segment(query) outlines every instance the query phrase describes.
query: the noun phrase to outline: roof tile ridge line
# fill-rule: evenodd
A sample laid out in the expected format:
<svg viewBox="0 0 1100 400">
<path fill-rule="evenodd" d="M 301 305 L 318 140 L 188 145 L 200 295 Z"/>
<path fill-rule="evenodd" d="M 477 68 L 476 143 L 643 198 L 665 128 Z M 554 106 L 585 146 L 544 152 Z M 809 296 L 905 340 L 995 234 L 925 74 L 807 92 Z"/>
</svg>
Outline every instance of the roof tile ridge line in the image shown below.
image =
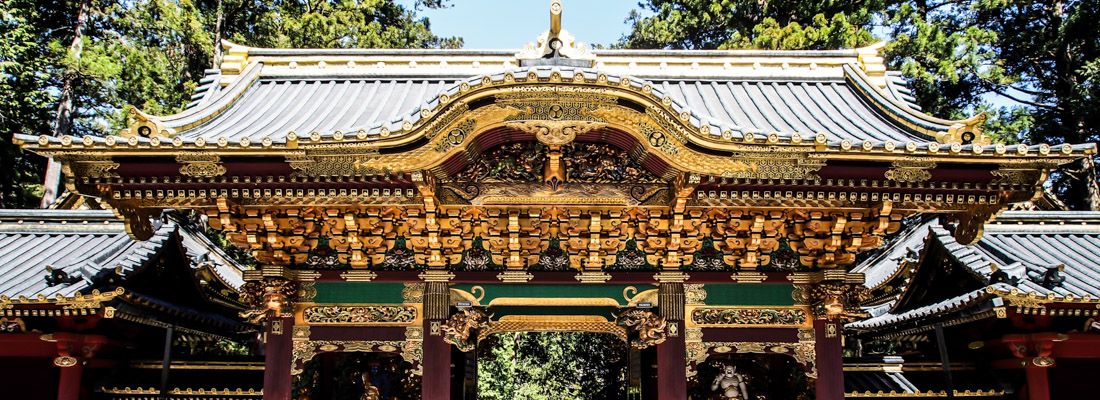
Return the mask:
<svg viewBox="0 0 1100 400">
<path fill-rule="evenodd" d="M 581 68 L 553 66 L 548 70 L 555 72 L 573 71 L 575 73 L 591 72 L 597 75 L 604 75 L 610 83 L 613 79 L 630 81 L 630 86 L 614 85 L 608 84 L 608 88 L 640 93 L 642 87 L 649 86 L 656 103 L 668 109 L 675 115 L 685 111 L 699 123 L 693 122 L 691 118 L 683 123 L 698 129 L 707 125 L 720 128 L 720 132 L 730 131 L 737 137 L 743 137 L 745 132 L 760 133 L 765 131 L 756 127 L 746 127 L 724 123 L 708 113 L 704 114 L 695 108 L 682 104 L 661 90 L 653 81 L 631 75 L 610 74 L 596 68 Z M 444 94 L 457 93 L 459 98 L 466 94 L 459 90 L 463 83 L 480 82 L 483 78 L 498 75 L 526 76 L 526 72 L 547 68 L 544 66 L 514 68 L 492 74 L 483 74 L 461 79 L 437 91 L 435 95 L 412 109 L 398 112 L 388 117 L 382 117 L 365 125 L 353 127 L 350 131 L 365 131 L 372 132 L 382 128 L 391 128 L 403 122 L 417 122 L 424 118 L 420 111 L 424 109 L 424 104 L 438 103 L 438 99 Z M 509 86 L 522 85 L 542 85 L 548 82 L 520 82 L 508 84 Z M 570 85 L 575 83 L 563 75 L 560 81 L 551 83 Z M 321 132 L 322 137 L 329 138 L 335 132 Z M 433 118 L 441 114 L 437 109 L 429 118 Z M 778 132 L 782 134 L 793 135 L 797 132 Z M 458 98 L 452 98 L 447 105 L 455 102 Z M 666 105 L 663 101 L 664 97 L 670 99 Z M 582 87 L 588 84 L 577 84 Z"/>
<path fill-rule="evenodd" d="M 944 311 L 955 311 L 961 309 L 966 306 L 996 296 L 1000 296 L 997 290 L 1006 290 L 1007 285 L 998 282 L 997 284 L 987 285 L 937 302 L 899 313 L 888 312 L 876 317 L 850 323 L 845 325 L 845 328 L 862 329 L 870 329 L 882 327 L 888 324 L 893 324 L 913 321 L 924 316 L 927 311 L 938 306 L 948 306 Z M 965 300 L 965 302 L 955 305 L 949 305 L 957 300 Z M 884 321 L 890 317 L 894 317 L 893 321 Z M 868 322 L 875 325 L 867 326 Z"/>
<path fill-rule="evenodd" d="M 144 113 L 134 108 L 143 118 L 161 122 L 167 127 L 181 131 L 185 131 L 198 125 L 207 120 L 212 119 L 223 112 L 229 109 L 260 76 L 264 65 L 261 61 L 248 66 L 226 89 L 218 92 L 215 97 L 197 106 L 178 113 L 164 116 L 155 116 Z"/>
<path fill-rule="evenodd" d="M 161 227 L 156 230 L 154 234 L 150 239 L 143 241 L 139 241 L 137 246 L 132 246 L 124 253 L 119 255 L 116 259 L 120 259 L 119 266 L 124 262 L 131 265 L 130 269 L 123 268 L 121 276 L 125 277 L 136 271 L 139 267 L 143 266 L 156 257 L 163 251 L 165 243 L 178 232 L 178 225 L 171 222 L 166 222 Z M 142 255 L 138 252 L 144 250 L 148 251 L 148 255 Z"/>
<path fill-rule="evenodd" d="M 929 227 L 926 234 L 922 250 L 916 264 L 917 269 L 921 268 L 924 264 L 925 258 L 928 252 L 928 248 L 937 235 L 934 231 L 936 224 L 932 223 Z M 903 299 L 907 298 L 907 295 L 913 286 L 912 281 L 906 285 L 904 290 L 897 294 L 896 298 L 884 315 L 890 314 L 894 314 L 901 303 Z M 911 275 L 916 275 L 917 271 L 915 270 Z"/>
<path fill-rule="evenodd" d="M 987 114 L 982 112 L 961 120 L 950 120 L 941 118 L 910 108 L 882 91 L 861 68 L 856 68 L 851 64 L 843 66 L 845 77 L 864 90 L 859 90 L 872 104 L 886 112 L 887 119 L 897 121 L 899 117 L 911 117 L 907 121 L 938 131 L 948 132 L 953 129 L 963 129 L 970 126 L 980 126 L 987 119 Z M 922 135 L 938 140 L 935 136 L 923 134 Z"/>
<path fill-rule="evenodd" d="M 223 249 L 216 245 L 200 232 L 196 232 L 186 225 L 178 221 L 176 217 L 169 217 L 170 220 L 177 221 L 179 228 L 179 233 L 182 240 L 184 235 L 191 239 L 208 251 L 212 253 L 219 258 L 221 263 L 226 266 L 235 269 L 243 274 L 244 268 L 225 253 Z M 228 287 L 234 286 L 225 281 L 225 278 L 221 276 L 215 267 L 215 274 L 220 281 Z M 194 266 L 194 260 L 191 260 Z M 240 288 L 234 287 L 235 290 Z"/>
<path fill-rule="evenodd" d="M 877 283 L 872 287 L 867 287 L 871 290 L 874 290 L 891 281 L 896 277 L 900 275 L 905 266 L 909 265 L 903 254 L 903 259 L 895 264 L 890 274 L 883 280 Z M 931 221 L 923 221 L 916 226 L 909 232 L 907 232 L 905 240 L 900 240 L 894 243 L 895 246 L 907 243 L 912 236 L 924 231 L 926 236 L 929 232 L 929 227 L 935 222 Z M 868 269 L 882 261 L 886 261 L 885 257 L 889 256 L 893 252 L 885 252 L 873 258 L 874 263 L 868 262 Z M 864 272 L 867 270 L 859 271 L 855 269 L 851 272 Z M 908 249 L 901 251 L 904 253 Z"/>
<path fill-rule="evenodd" d="M 931 229 L 936 240 L 940 241 L 951 260 L 964 267 L 971 275 L 987 285 L 989 284 L 989 277 L 979 271 L 970 264 L 963 261 L 963 256 L 974 256 L 988 263 L 987 265 L 995 263 L 995 260 L 991 260 L 983 254 L 975 250 L 973 245 L 969 246 L 958 243 L 951 232 L 943 226 L 933 226 Z M 957 254 L 956 251 L 948 247 L 950 245 L 958 246 L 956 247 L 966 254 L 962 255 Z"/>
<path fill-rule="evenodd" d="M 857 58 L 859 48 L 849 49 L 805 50 L 750 49 L 622 49 L 591 49 L 592 53 L 597 56 L 656 56 L 675 57 L 680 55 L 698 57 L 789 57 L 804 58 L 819 57 L 823 58 L 844 57 Z"/>
<path fill-rule="evenodd" d="M 22 220 L 60 221 L 62 220 L 72 223 L 74 219 L 82 221 L 87 220 L 94 220 L 97 222 L 102 222 L 106 220 L 113 222 L 121 222 L 122 220 L 114 213 L 109 210 L 56 209 L 49 209 L 34 208 L 30 209 L 0 209 L 0 221 L 21 219 Z"/>
</svg>

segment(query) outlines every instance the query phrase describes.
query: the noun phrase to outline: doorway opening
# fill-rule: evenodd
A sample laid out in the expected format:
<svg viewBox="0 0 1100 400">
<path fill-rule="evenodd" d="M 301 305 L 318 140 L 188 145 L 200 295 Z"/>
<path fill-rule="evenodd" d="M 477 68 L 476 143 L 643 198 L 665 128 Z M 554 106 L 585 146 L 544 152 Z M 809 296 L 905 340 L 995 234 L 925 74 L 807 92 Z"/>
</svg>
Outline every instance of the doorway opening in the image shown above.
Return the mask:
<svg viewBox="0 0 1100 400">
<path fill-rule="evenodd" d="M 576 400 L 629 399 L 640 398 L 642 353 L 632 349 L 620 338 L 613 334 L 582 332 L 504 332 L 491 334 L 479 342 L 476 354 L 476 398 L 480 400 L 510 400 L 514 399 L 551 400 L 567 399 Z"/>
</svg>

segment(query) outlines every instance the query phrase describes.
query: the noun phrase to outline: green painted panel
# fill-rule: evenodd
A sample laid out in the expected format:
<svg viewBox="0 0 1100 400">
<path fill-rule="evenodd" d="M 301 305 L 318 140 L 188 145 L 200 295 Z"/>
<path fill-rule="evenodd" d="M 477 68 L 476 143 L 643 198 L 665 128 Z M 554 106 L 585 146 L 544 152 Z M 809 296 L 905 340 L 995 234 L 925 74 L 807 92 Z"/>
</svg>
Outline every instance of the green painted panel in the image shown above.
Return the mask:
<svg viewBox="0 0 1100 400">
<path fill-rule="evenodd" d="M 403 303 L 403 295 L 404 283 L 396 282 L 315 282 L 317 293 L 314 302 L 319 303 L 360 303 L 383 304 L 394 304 Z"/>
<path fill-rule="evenodd" d="M 710 305 L 760 305 L 787 306 L 795 304 L 792 297 L 793 285 L 789 284 L 704 284 L 707 294 L 705 304 Z"/>
<path fill-rule="evenodd" d="M 582 284 L 578 285 L 546 284 L 542 285 L 534 284 L 457 284 L 450 287 L 469 292 L 479 296 L 481 292 L 473 293 L 473 287 L 478 286 L 485 290 L 485 297 L 481 300 L 481 304 L 488 304 L 493 300 L 499 298 L 609 298 L 615 300 L 621 305 L 625 305 L 627 301 L 624 297 L 624 290 L 629 287 L 634 287 L 638 292 L 629 292 L 631 296 L 643 291 L 658 288 L 654 285 L 600 284 Z"/>
</svg>

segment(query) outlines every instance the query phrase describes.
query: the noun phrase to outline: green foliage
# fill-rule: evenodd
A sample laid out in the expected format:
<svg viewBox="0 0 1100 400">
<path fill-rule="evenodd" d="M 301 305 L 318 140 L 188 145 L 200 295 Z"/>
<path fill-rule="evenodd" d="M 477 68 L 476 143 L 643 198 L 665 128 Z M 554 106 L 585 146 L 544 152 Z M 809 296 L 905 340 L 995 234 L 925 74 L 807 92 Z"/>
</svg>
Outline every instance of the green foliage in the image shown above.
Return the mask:
<svg viewBox="0 0 1100 400">
<path fill-rule="evenodd" d="M 817 49 L 850 48 L 869 44 L 874 40 L 869 28 L 874 13 L 881 7 L 880 0 L 854 1 L 829 1 L 813 2 L 792 0 L 770 1 L 742 0 L 651 0 L 639 4 L 654 15 L 646 16 L 635 10 L 627 19 L 634 27 L 620 42 L 619 46 L 631 48 L 715 49 L 756 48 L 779 49 Z"/>
<path fill-rule="evenodd" d="M 744 48 L 775 49 L 826 49 L 859 47 L 873 42 L 872 30 L 890 42 L 885 51 L 890 68 L 904 73 L 922 110 L 938 117 L 956 119 L 987 111 L 986 132 L 1001 142 L 1089 143 L 1100 140 L 1100 22 L 1100 0 L 1073 0 L 1054 2 L 1038 0 L 900 0 L 839 2 L 720 0 L 649 0 L 639 4 L 653 15 L 633 12 L 627 20 L 634 26 L 618 45 L 631 48 L 721 49 Z M 1095 170 L 1087 164 L 1071 166 L 1052 175 L 1054 189 L 1070 207 L 1100 209 L 1100 191 Z"/>
<path fill-rule="evenodd" d="M 1100 0 L 1054 2 L 1033 0 L 904 1 L 894 0 L 885 12 L 890 23 L 892 44 L 886 49 L 891 68 L 899 69 L 910 79 L 920 105 L 931 114 L 955 118 L 981 110 L 993 110 L 985 129 L 996 138 L 1008 142 L 1079 143 L 1096 142 L 1100 133 L 1100 25 Z M 1083 209 L 1100 207 L 1095 169 L 1076 164 L 1053 174 L 1053 187 L 1061 199 L 1073 208 Z M 1010 106 L 995 107 L 990 103 L 991 95 Z"/>
<path fill-rule="evenodd" d="M 457 48 L 462 46 L 461 38 L 440 38 L 430 33 L 430 24 L 426 18 L 418 18 L 413 10 L 409 10 L 391 0 L 277 1 L 222 0 L 225 23 L 225 37 L 232 41 L 253 46 L 297 48 Z M 417 1 L 416 7 L 437 8 L 445 6 L 441 0 Z M 216 9 L 216 1 L 205 1 L 212 4 L 211 9 Z"/>
<path fill-rule="evenodd" d="M 74 136 L 111 134 L 126 124 L 126 105 L 133 105 L 148 113 L 162 115 L 178 112 L 184 107 L 204 70 L 216 65 L 217 40 L 223 37 L 251 46 L 284 47 L 404 48 L 461 47 L 461 38 L 440 38 L 431 33 L 428 19 L 416 16 L 415 9 L 447 7 L 446 0 L 419 0 L 410 11 L 392 0 L 111 0 L 0 0 L 0 164 L 15 172 L 0 175 L 0 207 L 34 207 L 42 193 L 40 173 L 44 165 L 42 158 L 21 152 L 12 142 L 13 133 L 34 135 L 53 134 L 61 94 L 68 88 L 72 98 L 71 131 Z M 73 46 L 82 9 L 86 10 L 77 46 Z"/>
<path fill-rule="evenodd" d="M 627 350 L 624 342 L 608 334 L 601 334 L 574 332 L 553 333 L 539 332 L 493 334 L 479 344 L 478 371 L 478 398 L 489 400 L 527 399 L 532 400 L 568 400 L 624 398 L 626 392 L 625 378 Z"/>
</svg>

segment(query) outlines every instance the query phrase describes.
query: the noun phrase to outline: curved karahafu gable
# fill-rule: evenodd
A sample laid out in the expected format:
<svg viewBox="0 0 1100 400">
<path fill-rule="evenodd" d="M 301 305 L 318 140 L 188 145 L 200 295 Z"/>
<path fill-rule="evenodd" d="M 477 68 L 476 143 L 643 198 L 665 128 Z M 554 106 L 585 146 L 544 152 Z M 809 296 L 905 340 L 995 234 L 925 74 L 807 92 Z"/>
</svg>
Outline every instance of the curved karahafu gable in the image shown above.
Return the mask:
<svg viewBox="0 0 1100 400">
<path fill-rule="evenodd" d="M 262 264 L 399 268 L 520 268 L 563 264 L 575 269 L 640 268 L 770 268 L 807 266 L 830 267 L 851 264 L 858 252 L 880 246 L 884 235 L 897 229 L 902 217 L 919 213 L 950 213 L 962 242 L 977 240 L 984 222 L 1011 203 L 1031 199 L 1050 168 L 1095 152 L 1094 145 L 994 145 L 980 130 L 983 115 L 959 121 L 940 120 L 917 111 L 896 78 L 885 70 L 879 45 L 851 50 L 817 51 L 729 51 L 589 50 L 558 26 L 520 52 L 495 50 L 259 49 L 227 43 L 223 64 L 205 76 L 187 109 L 173 116 L 151 116 L 133 109 L 131 125 L 116 137 L 16 137 L 28 149 L 63 161 L 74 190 L 103 197 L 126 216 L 136 237 L 152 234 L 147 218 L 166 208 L 200 208 L 239 245 L 249 248 Z"/>
</svg>

